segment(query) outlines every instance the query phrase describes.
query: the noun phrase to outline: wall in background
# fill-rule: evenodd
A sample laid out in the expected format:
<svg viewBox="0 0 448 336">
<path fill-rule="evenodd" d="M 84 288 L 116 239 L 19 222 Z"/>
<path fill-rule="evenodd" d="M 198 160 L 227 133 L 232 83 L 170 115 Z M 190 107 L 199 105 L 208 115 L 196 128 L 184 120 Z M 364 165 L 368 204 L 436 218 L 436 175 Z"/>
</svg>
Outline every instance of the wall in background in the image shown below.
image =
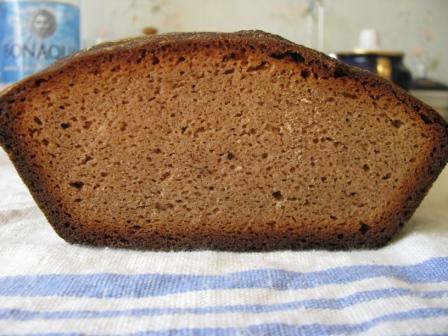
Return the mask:
<svg viewBox="0 0 448 336">
<path fill-rule="evenodd" d="M 82 4 L 82 30 L 84 46 L 93 45 L 96 41 L 140 35 L 143 26 L 155 26 L 160 32 L 181 31 L 234 31 L 244 29 L 260 29 L 281 35 L 293 41 L 317 48 L 316 15 L 314 1 L 306 0 L 182 0 L 84 0 Z M 448 26 L 447 22 L 448 0 L 323 0 L 325 14 L 323 48 L 324 52 L 352 49 L 356 45 L 358 32 L 363 28 L 374 28 L 380 32 L 383 47 L 387 49 L 400 50 L 406 52 L 406 63 L 414 72 L 417 62 L 423 62 L 429 67 L 431 77 L 448 83 Z"/>
</svg>

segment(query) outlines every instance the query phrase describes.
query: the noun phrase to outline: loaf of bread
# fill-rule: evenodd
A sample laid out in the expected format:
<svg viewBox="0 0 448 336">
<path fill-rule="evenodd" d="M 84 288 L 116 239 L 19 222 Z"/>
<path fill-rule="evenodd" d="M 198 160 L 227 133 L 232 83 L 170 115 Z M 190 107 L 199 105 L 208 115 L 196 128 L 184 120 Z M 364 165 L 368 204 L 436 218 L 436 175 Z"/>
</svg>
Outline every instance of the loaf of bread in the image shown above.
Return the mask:
<svg viewBox="0 0 448 336">
<path fill-rule="evenodd" d="M 381 246 L 400 230 L 417 207 L 448 160 L 448 126 L 436 112 L 391 83 L 365 71 L 350 67 L 315 51 L 260 31 L 234 33 L 193 33 L 157 35 L 104 44 L 81 52 L 7 89 L 0 95 L 0 140 L 37 203 L 57 233 L 68 242 L 105 246 L 160 250 L 215 249 L 236 251 L 314 248 L 343 249 Z"/>
</svg>

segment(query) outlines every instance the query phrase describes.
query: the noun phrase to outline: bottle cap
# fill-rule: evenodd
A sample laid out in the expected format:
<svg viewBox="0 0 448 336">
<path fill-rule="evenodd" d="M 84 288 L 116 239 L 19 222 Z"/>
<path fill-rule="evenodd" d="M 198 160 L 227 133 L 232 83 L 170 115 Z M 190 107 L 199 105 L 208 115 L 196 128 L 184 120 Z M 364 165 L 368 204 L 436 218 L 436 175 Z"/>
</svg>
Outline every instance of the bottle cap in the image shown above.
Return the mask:
<svg viewBox="0 0 448 336">
<path fill-rule="evenodd" d="M 373 51 L 382 50 L 381 46 L 379 32 L 374 29 L 369 29 L 371 28 L 367 29 L 364 29 L 360 31 L 358 39 L 358 44 L 355 49 L 368 50 Z"/>
</svg>

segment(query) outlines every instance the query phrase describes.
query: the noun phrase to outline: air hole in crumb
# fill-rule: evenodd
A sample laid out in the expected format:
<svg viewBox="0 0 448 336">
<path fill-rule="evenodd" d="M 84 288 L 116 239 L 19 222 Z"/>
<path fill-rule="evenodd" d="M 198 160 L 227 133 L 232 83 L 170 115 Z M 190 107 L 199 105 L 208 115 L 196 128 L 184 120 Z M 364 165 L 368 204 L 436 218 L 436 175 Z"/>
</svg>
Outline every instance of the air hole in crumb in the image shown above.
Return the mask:
<svg viewBox="0 0 448 336">
<path fill-rule="evenodd" d="M 75 200 L 73 201 L 78 203 L 82 201 L 82 199 L 81 198 L 80 198 L 73 199 Z"/>
<path fill-rule="evenodd" d="M 76 181 L 74 182 L 70 182 L 69 184 L 70 186 L 75 188 L 79 190 L 81 190 L 83 188 L 84 184 L 82 181 Z"/>
<path fill-rule="evenodd" d="M 230 74 L 234 73 L 235 69 L 231 68 L 233 69 L 228 69 L 224 70 L 224 74 Z"/>
<path fill-rule="evenodd" d="M 42 125 L 43 124 L 41 120 L 36 116 L 32 119 L 39 125 Z"/>
<path fill-rule="evenodd" d="M 155 205 L 155 207 L 157 210 L 164 211 L 174 208 L 174 205 L 170 203 L 164 204 L 158 203 L 158 201 Z"/>
<path fill-rule="evenodd" d="M 184 134 L 188 127 L 189 126 L 184 126 L 186 127 L 181 127 L 181 133 Z"/>
<path fill-rule="evenodd" d="M 388 173 L 383 176 L 382 177 L 383 180 L 386 180 L 390 178 L 391 177 L 391 173 Z"/>
<path fill-rule="evenodd" d="M 302 63 L 306 60 L 305 59 L 300 53 L 290 50 L 288 50 L 288 51 L 276 53 L 273 53 L 269 55 L 271 58 L 278 59 L 287 59 L 292 61 L 296 63 Z"/>
<path fill-rule="evenodd" d="M 109 174 L 106 172 L 102 172 L 99 174 L 103 177 L 105 177 Z"/>
<path fill-rule="evenodd" d="M 169 173 L 171 172 L 166 172 L 161 176 L 160 181 L 164 181 L 168 178 L 169 178 L 171 174 Z"/>
<path fill-rule="evenodd" d="M 305 69 L 302 69 L 300 74 L 303 79 L 307 79 L 310 75 L 310 71 Z"/>
<path fill-rule="evenodd" d="M 85 121 L 83 125 L 84 130 L 85 129 L 89 129 L 92 124 L 92 122 L 90 121 Z"/>
<path fill-rule="evenodd" d="M 60 126 L 62 129 L 66 129 L 72 126 L 71 125 L 70 123 L 61 123 Z"/>
<path fill-rule="evenodd" d="M 81 164 L 85 164 L 90 161 L 93 160 L 93 157 L 89 155 L 86 155 L 84 159 L 82 160 Z"/>
<path fill-rule="evenodd" d="M 393 120 L 391 121 L 392 125 L 396 128 L 400 128 L 403 124 L 404 123 L 400 120 L 398 119 Z"/>
<path fill-rule="evenodd" d="M 361 222 L 360 225 L 359 230 L 362 235 L 365 235 L 370 228 L 370 226 L 366 224 Z"/>
<path fill-rule="evenodd" d="M 224 62 L 228 62 L 230 60 L 236 60 L 237 58 L 235 53 L 231 53 L 229 54 L 224 56 L 222 61 Z"/>
<path fill-rule="evenodd" d="M 153 57 L 152 62 L 153 65 L 156 65 L 160 63 L 160 61 L 157 57 Z"/>
<path fill-rule="evenodd" d="M 229 160 L 231 160 L 235 157 L 234 156 L 231 152 L 227 152 L 227 156 L 225 157 Z"/>
<path fill-rule="evenodd" d="M 352 99 L 356 99 L 359 97 L 355 94 L 348 93 L 346 92 L 342 92 L 341 95 L 346 98 Z"/>
<path fill-rule="evenodd" d="M 49 143 L 49 140 L 47 139 L 43 139 L 42 142 L 46 147 Z"/>
<path fill-rule="evenodd" d="M 156 148 L 155 150 L 154 148 L 154 153 L 159 154 L 162 152 L 160 148 Z"/>
<path fill-rule="evenodd" d="M 330 215 L 330 219 L 335 220 L 337 220 L 337 217 L 333 216 L 335 215 Z"/>
<path fill-rule="evenodd" d="M 47 80 L 42 78 L 40 79 L 35 80 L 34 85 L 35 87 L 39 87 L 41 84 L 46 82 Z"/>
<path fill-rule="evenodd" d="M 419 114 L 420 117 L 425 124 L 432 124 L 432 120 L 427 116 L 423 114 Z"/>
<path fill-rule="evenodd" d="M 283 200 L 283 196 L 281 192 L 280 191 L 276 191 L 272 193 L 272 197 L 273 197 L 277 200 Z"/>
<path fill-rule="evenodd" d="M 269 63 L 265 61 L 263 61 L 257 65 L 249 66 L 246 71 L 249 72 L 253 72 L 265 69 L 269 66 Z"/>
<path fill-rule="evenodd" d="M 127 123 L 123 121 L 122 120 L 119 124 L 119 130 L 121 131 L 125 131 L 127 127 Z"/>
<path fill-rule="evenodd" d="M 200 127 L 194 132 L 194 136 L 197 137 L 198 137 L 198 134 L 205 132 L 205 128 L 204 127 Z"/>
<path fill-rule="evenodd" d="M 266 153 L 264 153 L 260 156 L 264 159 L 266 159 L 268 156 L 268 154 Z"/>
<path fill-rule="evenodd" d="M 365 172 L 369 172 L 370 170 L 370 169 L 369 165 L 365 164 L 362 166 L 362 168 Z"/>
</svg>

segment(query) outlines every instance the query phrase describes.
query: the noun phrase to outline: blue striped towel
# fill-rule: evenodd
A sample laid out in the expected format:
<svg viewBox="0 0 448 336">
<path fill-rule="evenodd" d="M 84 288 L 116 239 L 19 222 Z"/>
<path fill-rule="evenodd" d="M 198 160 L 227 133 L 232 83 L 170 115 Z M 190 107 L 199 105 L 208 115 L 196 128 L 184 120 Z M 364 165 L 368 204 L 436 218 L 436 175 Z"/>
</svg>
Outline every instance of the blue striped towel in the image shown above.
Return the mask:
<svg viewBox="0 0 448 336">
<path fill-rule="evenodd" d="M 92 248 L 68 245 L 55 234 L 35 204 L 9 162 L 3 156 L 0 166 L 0 335 L 220 335 L 448 335 L 448 169 L 444 172 L 401 236 L 385 248 L 373 251 L 332 252 L 322 251 L 289 251 L 266 253 L 228 253 L 204 251 L 198 252 L 164 253 Z"/>
</svg>

